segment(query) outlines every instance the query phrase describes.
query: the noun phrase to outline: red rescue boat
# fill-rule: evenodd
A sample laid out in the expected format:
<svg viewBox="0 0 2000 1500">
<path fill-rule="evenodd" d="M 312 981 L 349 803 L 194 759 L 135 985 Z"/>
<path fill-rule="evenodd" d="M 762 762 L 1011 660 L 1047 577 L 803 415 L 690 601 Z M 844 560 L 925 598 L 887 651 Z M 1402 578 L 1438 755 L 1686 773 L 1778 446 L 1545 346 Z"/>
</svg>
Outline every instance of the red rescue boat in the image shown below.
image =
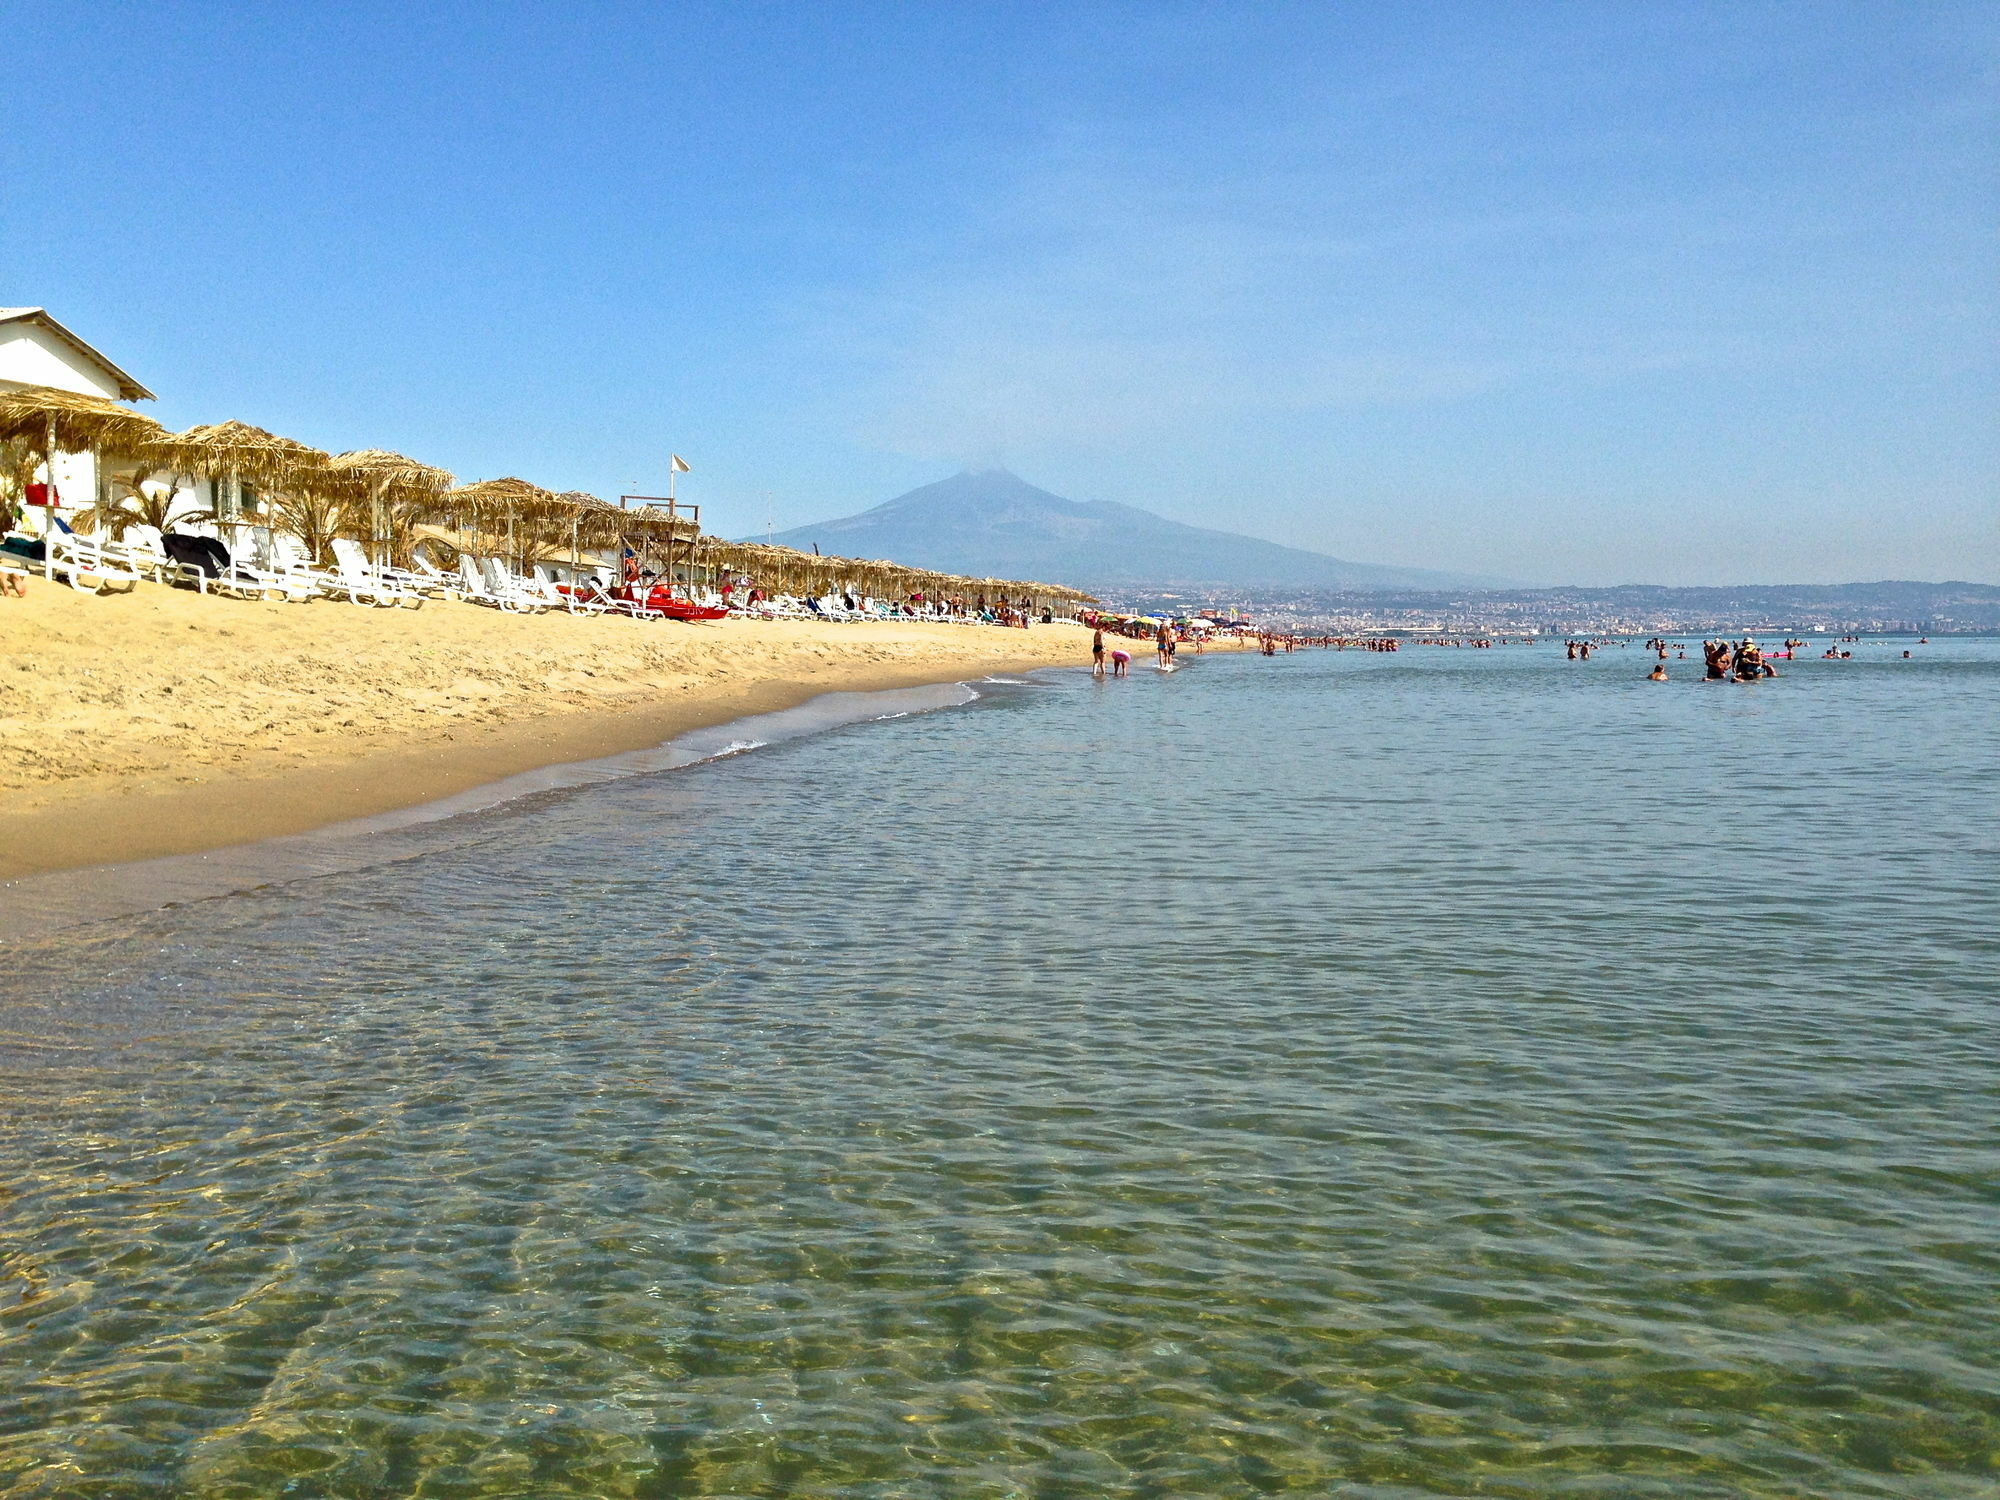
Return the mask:
<svg viewBox="0 0 2000 1500">
<path fill-rule="evenodd" d="M 722 607 L 699 604 L 690 599 L 676 596 L 667 585 L 656 584 L 648 592 L 630 584 L 613 591 L 614 597 L 637 603 L 643 603 L 643 607 L 659 612 L 669 619 L 684 621 L 706 621 L 727 618 L 729 611 Z"/>
</svg>

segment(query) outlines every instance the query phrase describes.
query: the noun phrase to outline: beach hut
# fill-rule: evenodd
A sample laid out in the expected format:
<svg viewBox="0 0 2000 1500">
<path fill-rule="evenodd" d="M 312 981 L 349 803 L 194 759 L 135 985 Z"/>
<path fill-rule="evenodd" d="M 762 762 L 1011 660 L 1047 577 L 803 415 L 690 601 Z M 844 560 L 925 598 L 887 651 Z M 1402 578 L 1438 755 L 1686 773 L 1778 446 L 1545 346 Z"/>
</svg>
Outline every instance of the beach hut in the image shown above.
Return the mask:
<svg viewBox="0 0 2000 1500">
<path fill-rule="evenodd" d="M 88 397 L 105 404 L 92 409 L 138 416 L 117 403 L 152 399 L 153 393 L 40 307 L 0 307 L 0 393 L 26 396 L 31 403 L 59 404 L 62 397 Z M 37 494 L 42 501 L 57 499 L 66 507 L 92 507 L 107 498 L 101 454 L 110 450 L 109 434 L 101 433 L 95 446 L 59 421 L 57 438 L 52 444 L 45 419 L 39 428 L 10 439 L 0 437 L 0 462 L 4 462 L 6 487 L 19 499 L 30 483 L 44 486 Z M 65 429 L 76 442 L 68 446 L 60 435 Z"/>
</svg>

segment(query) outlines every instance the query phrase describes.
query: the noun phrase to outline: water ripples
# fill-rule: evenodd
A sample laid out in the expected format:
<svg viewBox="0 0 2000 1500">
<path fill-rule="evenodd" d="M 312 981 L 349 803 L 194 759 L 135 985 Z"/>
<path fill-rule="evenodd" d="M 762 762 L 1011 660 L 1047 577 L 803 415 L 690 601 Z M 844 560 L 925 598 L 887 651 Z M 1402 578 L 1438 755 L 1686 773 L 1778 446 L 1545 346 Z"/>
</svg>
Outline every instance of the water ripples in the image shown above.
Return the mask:
<svg viewBox="0 0 2000 1500">
<path fill-rule="evenodd" d="M 1989 1495 L 2000 1450 L 2000 1234 L 1991 887 L 2000 654 L 1960 645 L 1950 692 L 1924 695 L 1875 664 L 1751 689 L 1657 688 L 1528 652 L 1203 661 L 1171 678 L 997 684 L 972 708 L 853 729 L 463 818 L 452 846 L 391 866 L 264 889 L 19 948 L 0 1040 L 0 1496 L 261 1496 Z"/>
</svg>

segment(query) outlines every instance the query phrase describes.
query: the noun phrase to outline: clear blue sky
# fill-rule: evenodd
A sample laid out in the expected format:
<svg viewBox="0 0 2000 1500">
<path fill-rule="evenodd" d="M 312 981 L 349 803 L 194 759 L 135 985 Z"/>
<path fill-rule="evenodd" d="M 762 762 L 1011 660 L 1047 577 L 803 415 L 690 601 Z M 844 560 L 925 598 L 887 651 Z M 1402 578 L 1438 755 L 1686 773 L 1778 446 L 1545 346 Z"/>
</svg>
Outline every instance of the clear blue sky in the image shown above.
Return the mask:
<svg viewBox="0 0 2000 1500">
<path fill-rule="evenodd" d="M 779 527 L 851 512 L 966 465 L 1000 464 L 1072 498 L 1119 500 L 1356 559 L 1586 583 L 2000 577 L 1999 8 L 1989 3 L 1134 5 L 120 5 L 12 0 L 3 27 L 13 65 L 0 111 L 0 303 L 43 304 L 154 388 L 170 425 L 238 417 L 329 448 L 392 446 L 474 478 L 513 473 L 556 488 L 659 490 L 673 449 L 716 531 Z"/>
</svg>

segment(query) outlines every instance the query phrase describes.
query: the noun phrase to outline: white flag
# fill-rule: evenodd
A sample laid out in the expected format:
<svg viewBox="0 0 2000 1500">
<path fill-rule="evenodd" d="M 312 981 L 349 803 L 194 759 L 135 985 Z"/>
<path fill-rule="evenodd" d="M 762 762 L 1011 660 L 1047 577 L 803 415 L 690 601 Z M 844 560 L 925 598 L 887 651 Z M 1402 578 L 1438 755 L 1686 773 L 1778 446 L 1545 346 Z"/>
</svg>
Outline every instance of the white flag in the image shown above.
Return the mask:
<svg viewBox="0 0 2000 1500">
<path fill-rule="evenodd" d="M 676 453 L 671 459 L 671 470 L 676 473 L 691 473 L 690 466 Z"/>
</svg>

